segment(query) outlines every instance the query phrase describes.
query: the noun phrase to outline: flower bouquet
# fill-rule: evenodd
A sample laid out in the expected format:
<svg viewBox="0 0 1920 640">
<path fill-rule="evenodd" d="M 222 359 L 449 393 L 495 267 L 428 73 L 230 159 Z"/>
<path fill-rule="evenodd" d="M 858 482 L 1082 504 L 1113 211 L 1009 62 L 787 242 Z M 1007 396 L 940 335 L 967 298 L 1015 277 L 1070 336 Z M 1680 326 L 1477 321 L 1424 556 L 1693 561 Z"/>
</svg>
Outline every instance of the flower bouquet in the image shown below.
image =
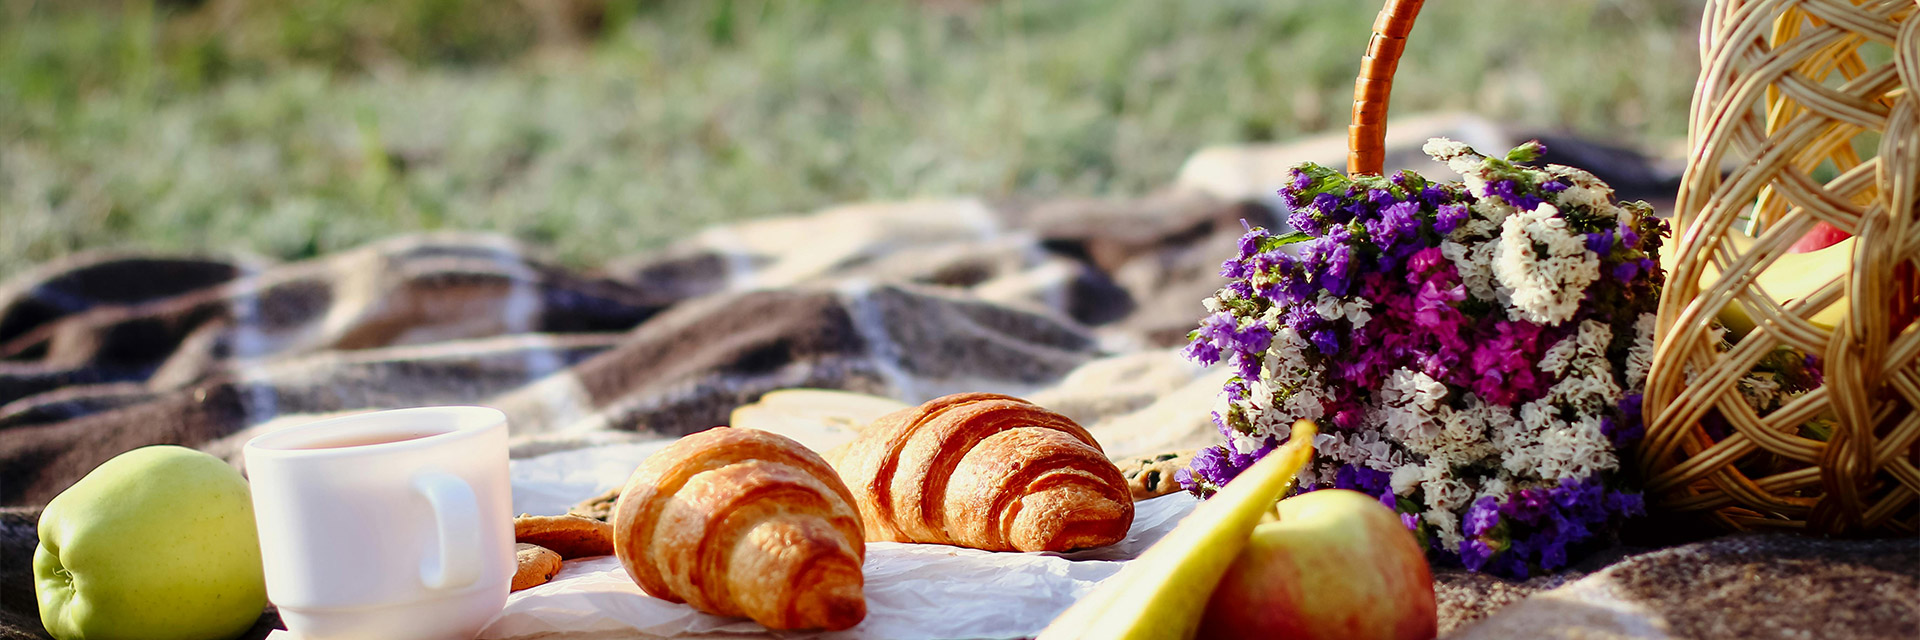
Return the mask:
<svg viewBox="0 0 1920 640">
<path fill-rule="evenodd" d="M 1283 195 L 1292 234 L 1251 227 L 1221 271 L 1229 283 L 1205 303 L 1208 312 L 1184 353 L 1201 364 L 1228 363 L 1236 374 L 1222 389 L 1213 418 L 1227 442 L 1201 452 L 1177 478 L 1197 494 L 1208 495 L 1284 440 L 1296 418 L 1318 421 L 1314 462 L 1299 476 L 1298 491 L 1344 487 L 1379 497 L 1441 558 L 1455 558 L 1469 569 L 1516 577 L 1564 566 L 1580 547 L 1606 538 L 1620 519 L 1643 512 L 1640 494 L 1617 478 L 1622 449 L 1642 435 L 1639 404 L 1654 346 L 1654 313 L 1664 276 L 1657 257 L 1667 227 L 1644 202 L 1617 203 L 1609 187 L 1586 171 L 1558 165 L 1529 166 L 1545 149 L 1533 141 L 1499 158 L 1483 156 L 1461 143 L 1435 138 L 1424 150 L 1463 176 L 1463 183 L 1436 183 L 1412 173 L 1348 177 L 1312 163 L 1295 168 Z"/>
</svg>

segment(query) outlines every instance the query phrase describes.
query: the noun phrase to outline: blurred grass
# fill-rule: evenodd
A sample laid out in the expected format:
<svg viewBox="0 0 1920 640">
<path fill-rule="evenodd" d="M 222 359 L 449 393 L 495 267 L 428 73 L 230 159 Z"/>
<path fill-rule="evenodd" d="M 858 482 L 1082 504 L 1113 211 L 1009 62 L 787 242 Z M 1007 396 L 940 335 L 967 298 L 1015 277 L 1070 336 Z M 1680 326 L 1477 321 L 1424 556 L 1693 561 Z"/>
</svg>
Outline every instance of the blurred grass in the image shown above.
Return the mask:
<svg viewBox="0 0 1920 640">
<path fill-rule="evenodd" d="M 1377 2 L 1312 0 L 1081 0 L 924 3 L 870 0 L 821 1 L 372 0 L 15 2 L 0 12 L 0 276 L 79 249 L 247 250 L 282 258 L 307 257 L 399 231 L 449 228 L 499 231 L 539 243 L 575 265 L 655 247 L 710 224 L 863 199 L 950 195 L 1138 194 L 1166 185 L 1189 152 L 1208 144 L 1281 139 L 1344 125 L 1351 84 Z M 1681 135 L 1697 61 L 1693 43 L 1701 0 L 1481 0 L 1430 3 L 1413 36 L 1396 85 L 1395 113 L 1458 108 L 1626 143 L 1649 143 Z"/>
</svg>

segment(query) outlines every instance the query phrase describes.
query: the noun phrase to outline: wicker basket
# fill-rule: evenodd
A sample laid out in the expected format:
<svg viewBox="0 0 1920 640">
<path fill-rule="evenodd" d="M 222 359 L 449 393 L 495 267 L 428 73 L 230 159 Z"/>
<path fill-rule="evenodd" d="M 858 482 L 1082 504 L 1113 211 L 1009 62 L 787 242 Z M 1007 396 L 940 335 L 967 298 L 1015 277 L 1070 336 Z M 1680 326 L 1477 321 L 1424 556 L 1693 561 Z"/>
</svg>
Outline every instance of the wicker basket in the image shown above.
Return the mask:
<svg viewBox="0 0 1920 640">
<path fill-rule="evenodd" d="M 1920 523 L 1920 412 L 1920 332 L 1912 325 L 1912 261 L 1920 255 L 1920 224 L 1915 224 L 1916 195 L 1920 195 L 1920 107 L 1909 87 L 1920 81 L 1920 29 L 1915 0 L 1836 0 L 1778 1 L 1712 0 L 1702 23 L 1702 70 L 1690 114 L 1688 163 L 1676 210 L 1677 256 L 1660 305 L 1659 342 L 1645 397 L 1647 432 L 1637 456 L 1653 506 L 1667 510 L 1705 513 L 1729 528 L 1795 528 L 1822 534 L 1912 534 Z M 1756 276 L 1820 221 L 1857 236 L 1840 276 L 1803 298 L 1780 304 L 1754 283 Z M 1763 415 L 1745 401 L 1738 384 L 1756 364 L 1782 346 L 1820 359 L 1823 385 Z M 1757 326 L 1722 352 L 1711 322 L 1727 305 L 1739 305 Z M 1808 321 L 1832 304 L 1846 309 L 1830 330 Z M 1882 45 L 1892 48 L 1892 61 L 1872 67 L 1861 50 Z M 1715 438 L 1701 423 L 1710 416 L 1727 427 Z M 1708 268 L 1728 275 L 1702 286 Z M 1831 431 L 1802 429 L 1817 418 Z M 1814 177 L 1816 170 L 1838 174 L 1825 182 Z M 1865 161 L 1855 149 L 1878 147 Z"/>
<path fill-rule="evenodd" d="M 1702 67 L 1689 124 L 1689 161 L 1676 212 L 1678 258 L 1661 301 L 1657 351 L 1644 401 L 1647 430 L 1637 461 L 1656 509 L 1704 513 L 1730 528 L 1796 528 L 1821 533 L 1914 533 L 1920 526 L 1920 353 L 1920 330 L 1914 329 L 1915 259 L 1920 257 L 1920 224 L 1914 220 L 1920 187 L 1920 106 L 1908 88 L 1920 80 L 1920 29 L 1915 0 L 1710 0 L 1702 25 Z M 1356 85 L 1350 136 L 1349 174 L 1377 174 L 1382 170 L 1385 119 L 1394 71 L 1423 0 L 1389 0 L 1377 19 Z M 1755 277 L 1820 221 L 1857 236 L 1846 273 L 1800 301 L 1778 304 L 1755 284 Z M 1760 359 L 1784 346 L 1821 358 L 1824 385 L 1763 416 L 1746 403 L 1738 384 Z M 1722 352 L 1713 321 L 1726 305 L 1741 305 L 1758 327 Z M 1807 321 L 1830 305 L 1847 305 L 1845 318 L 1828 331 Z M 1870 67 L 1860 50 L 1871 43 L 1892 47 L 1892 62 Z M 1800 427 L 1817 418 L 1835 425 L 1828 435 L 1809 437 Z M 1730 428 L 1717 439 L 1701 421 L 1714 412 Z M 1862 138 L 1878 151 L 1863 162 L 1854 143 Z M 1839 176 L 1823 183 L 1811 177 L 1824 163 Z M 1707 267 L 1730 275 L 1701 287 Z M 1735 242 L 1736 234 L 1758 235 L 1756 240 Z"/>
</svg>

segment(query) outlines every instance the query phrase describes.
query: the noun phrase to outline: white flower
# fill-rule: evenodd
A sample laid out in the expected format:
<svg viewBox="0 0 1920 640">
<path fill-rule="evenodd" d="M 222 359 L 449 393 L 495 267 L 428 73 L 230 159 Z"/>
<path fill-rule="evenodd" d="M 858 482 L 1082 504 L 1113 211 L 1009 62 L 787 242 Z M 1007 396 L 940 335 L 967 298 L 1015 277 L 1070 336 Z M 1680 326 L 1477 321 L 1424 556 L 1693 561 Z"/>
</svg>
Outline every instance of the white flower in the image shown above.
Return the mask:
<svg viewBox="0 0 1920 640">
<path fill-rule="evenodd" d="M 1309 363 L 1305 355 L 1310 347 L 1307 340 L 1291 328 L 1283 324 L 1276 330 L 1263 360 L 1264 378 L 1277 387 L 1290 388 L 1299 386 L 1311 379 L 1320 379 L 1319 370 Z"/>
<path fill-rule="evenodd" d="M 1488 197 L 1483 197 L 1470 205 L 1471 209 L 1481 220 L 1485 220 L 1491 228 L 1488 232 L 1489 236 L 1493 234 L 1492 229 L 1497 229 L 1504 226 L 1505 222 L 1517 212 L 1516 208 L 1503 199 Z"/>
<path fill-rule="evenodd" d="M 1395 439 L 1418 451 L 1423 448 L 1423 443 L 1438 436 L 1442 427 L 1444 404 L 1448 393 L 1446 385 L 1421 372 L 1401 368 L 1392 372 L 1382 386 L 1372 410 L 1373 415 L 1388 437 Z"/>
<path fill-rule="evenodd" d="M 1539 362 L 1539 367 L 1544 371 L 1558 375 L 1564 373 L 1568 365 L 1578 352 L 1578 336 L 1571 336 L 1556 343 L 1543 353 Z"/>
<path fill-rule="evenodd" d="M 1481 498 L 1492 497 L 1497 502 L 1504 501 L 1509 492 L 1507 482 L 1504 476 L 1496 475 L 1483 481 L 1474 498 L 1475 503 Z"/>
<path fill-rule="evenodd" d="M 1619 223 L 1624 224 L 1630 221 L 1630 214 L 1612 204 L 1613 190 L 1587 171 L 1561 165 L 1547 165 L 1546 170 L 1549 175 L 1566 179 L 1571 186 L 1557 194 L 1555 199 L 1564 206 L 1583 206 L 1597 212 L 1615 212 Z"/>
<path fill-rule="evenodd" d="M 1600 429 L 1600 420 L 1596 415 L 1586 414 L 1573 423 L 1566 423 L 1545 433 L 1542 439 L 1542 460 L 1539 467 L 1539 474 L 1544 479 L 1581 478 L 1617 467 L 1617 460 L 1612 452 L 1611 444 Z"/>
<path fill-rule="evenodd" d="M 1344 441 L 1336 434 L 1325 431 L 1319 431 L 1314 435 L 1313 446 L 1317 457 L 1335 459 L 1341 459 L 1339 452 L 1344 449 Z"/>
<path fill-rule="evenodd" d="M 1737 386 L 1747 404 L 1757 412 L 1769 411 L 1778 406 L 1776 402 L 1780 399 L 1782 386 L 1778 381 L 1777 375 L 1768 374 L 1751 374 L 1739 380 Z"/>
<path fill-rule="evenodd" d="M 1583 320 L 1576 337 L 1579 355 L 1592 358 L 1604 358 L 1606 348 L 1612 339 L 1612 332 L 1609 326 L 1596 320 L 1589 319 Z"/>
<path fill-rule="evenodd" d="M 1425 501 L 1430 508 L 1452 511 L 1463 508 L 1468 505 L 1473 495 L 1472 489 L 1465 483 L 1455 479 L 1443 479 L 1427 483 L 1423 486 Z"/>
<path fill-rule="evenodd" d="M 1371 316 L 1368 310 L 1372 306 L 1371 302 L 1362 298 L 1355 298 L 1344 300 L 1322 290 L 1314 304 L 1315 311 L 1325 320 L 1338 320 L 1344 318 L 1350 321 L 1356 329 L 1364 326 Z"/>
<path fill-rule="evenodd" d="M 1279 405 L 1280 414 L 1288 417 L 1286 424 L 1290 432 L 1293 421 L 1303 419 L 1319 421 L 1324 415 L 1324 398 L 1332 394 L 1325 392 L 1318 392 L 1309 386 L 1298 390 L 1287 397 L 1284 402 Z"/>
<path fill-rule="evenodd" d="M 1657 320 L 1654 313 L 1642 313 L 1637 319 L 1634 326 L 1635 334 L 1634 342 L 1628 353 L 1625 361 L 1627 381 L 1629 388 L 1638 389 L 1642 387 L 1649 372 L 1655 346 L 1654 335 Z"/>
<path fill-rule="evenodd" d="M 1494 253 L 1493 268 L 1496 280 L 1502 287 L 1511 291 L 1511 318 L 1549 325 L 1557 325 L 1573 317 L 1577 312 L 1587 286 L 1599 277 L 1599 258 L 1585 249 L 1584 239 L 1568 229 L 1567 222 L 1552 205 L 1543 203 L 1533 210 L 1507 218 Z M 1535 245 L 1546 247 L 1545 255 L 1536 254 Z"/>
<path fill-rule="evenodd" d="M 1497 242 L 1480 242 L 1470 246 L 1453 240 L 1444 240 L 1440 246 L 1442 255 L 1451 261 L 1460 275 L 1467 292 L 1475 298 L 1486 301 L 1503 301 L 1506 294 L 1498 290 L 1494 275 L 1493 263 Z"/>
<path fill-rule="evenodd" d="M 1259 435 L 1236 432 L 1229 434 L 1229 446 L 1235 451 L 1242 454 L 1252 454 L 1265 444 L 1265 435 Z"/>
<path fill-rule="evenodd" d="M 1425 454 L 1435 461 L 1452 466 L 1467 466 L 1498 454 L 1487 436 L 1491 429 L 1510 421 L 1510 416 L 1505 408 L 1485 404 L 1477 395 L 1469 393 L 1462 398 L 1462 407 L 1458 409 L 1443 408 L 1442 428 L 1439 434 L 1429 442 L 1426 450 L 1415 452 Z"/>
<path fill-rule="evenodd" d="M 1335 320 L 1341 318 L 1340 300 L 1327 291 L 1321 290 L 1315 302 L 1314 309 L 1324 320 Z"/>
<path fill-rule="evenodd" d="M 1325 465 L 1309 464 L 1303 467 L 1301 471 L 1296 477 L 1296 481 L 1300 487 L 1319 486 L 1331 486 L 1333 475 L 1324 469 Z"/>
<path fill-rule="evenodd" d="M 1464 538 L 1459 529 L 1459 516 L 1451 511 L 1434 509 L 1423 513 L 1422 518 L 1434 529 L 1444 549 L 1457 549 Z"/>
<path fill-rule="evenodd" d="M 1393 470 L 1389 478 L 1389 486 L 1396 495 L 1409 496 L 1418 486 L 1422 475 L 1420 465 L 1404 465 Z"/>
<path fill-rule="evenodd" d="M 1444 137 L 1435 137 L 1429 139 L 1422 147 L 1423 153 L 1440 162 L 1447 162 L 1461 158 L 1467 158 L 1472 160 L 1477 164 L 1481 157 L 1467 144 Z"/>
</svg>

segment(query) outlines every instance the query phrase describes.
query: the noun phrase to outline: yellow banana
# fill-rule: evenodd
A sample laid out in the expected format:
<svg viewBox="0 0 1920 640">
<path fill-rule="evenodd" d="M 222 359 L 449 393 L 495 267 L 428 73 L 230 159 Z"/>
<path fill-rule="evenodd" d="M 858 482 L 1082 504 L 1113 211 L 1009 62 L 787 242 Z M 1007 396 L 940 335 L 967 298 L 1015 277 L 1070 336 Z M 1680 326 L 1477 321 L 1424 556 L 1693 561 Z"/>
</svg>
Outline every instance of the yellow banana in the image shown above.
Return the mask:
<svg viewBox="0 0 1920 640">
<path fill-rule="evenodd" d="M 1852 249 L 1855 239 L 1850 237 L 1828 247 L 1811 252 L 1783 255 L 1761 272 L 1755 281 L 1767 295 L 1783 307 L 1794 301 L 1809 297 L 1833 280 L 1845 277 L 1852 259 Z M 1755 328 L 1756 323 L 1739 302 L 1735 301 L 1722 308 L 1716 317 L 1730 332 L 1730 338 L 1737 339 Z M 1848 302 L 1844 295 L 1808 319 L 1810 323 L 1829 331 L 1841 321 L 1848 308 Z M 1678 245 L 1669 245 L 1660 259 L 1670 278 L 1678 260 Z M 1699 289 L 1704 290 L 1713 286 L 1719 278 L 1719 270 L 1709 263 L 1702 272 Z M 1744 235 L 1730 234 L 1729 239 L 1735 250 L 1742 255 L 1751 249 L 1755 240 Z"/>
<path fill-rule="evenodd" d="M 1248 468 L 1122 571 L 1106 581 L 1059 616 L 1039 636 L 1037 640 L 1100 639 L 1192 638 L 1213 590 L 1233 560 L 1248 543 L 1252 532 L 1310 459 L 1316 426 L 1304 420 L 1294 423 L 1290 440 Z"/>
</svg>

